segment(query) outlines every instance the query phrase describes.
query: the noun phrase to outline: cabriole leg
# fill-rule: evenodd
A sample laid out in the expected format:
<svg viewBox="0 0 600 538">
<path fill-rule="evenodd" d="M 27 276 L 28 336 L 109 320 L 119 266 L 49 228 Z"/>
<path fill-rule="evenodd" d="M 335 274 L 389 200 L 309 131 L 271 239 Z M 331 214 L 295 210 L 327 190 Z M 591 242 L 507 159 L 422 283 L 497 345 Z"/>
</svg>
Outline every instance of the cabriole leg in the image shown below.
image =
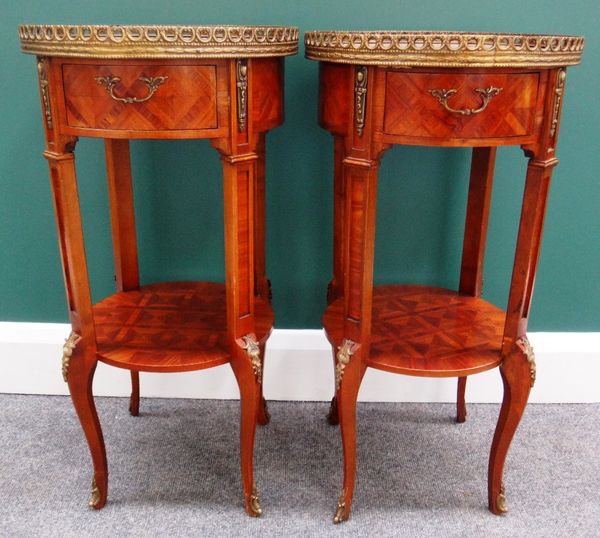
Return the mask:
<svg viewBox="0 0 600 538">
<path fill-rule="evenodd" d="M 356 470 L 356 410 L 357 398 L 364 371 L 361 366 L 361 358 L 359 352 L 360 347 L 348 340 L 344 340 L 337 353 L 336 383 L 338 387 L 336 395 L 338 405 L 338 412 L 343 448 L 344 472 L 343 487 L 334 518 L 334 523 L 339 523 L 348 519 L 350 514 L 354 490 Z"/>
<path fill-rule="evenodd" d="M 93 464 L 94 472 L 92 483 L 92 491 L 89 505 L 96 509 L 100 509 L 106 504 L 108 488 L 108 476 L 107 461 L 103 436 L 92 392 L 93 379 L 97 362 L 93 354 L 84 350 L 84 343 L 77 338 L 73 343 L 76 347 L 71 349 L 71 355 L 66 368 L 63 367 L 67 380 L 71 398 L 89 446 Z M 68 340 L 65 346 L 67 348 Z"/>
<path fill-rule="evenodd" d="M 522 338 L 515 346 L 514 349 L 504 360 L 500 368 L 504 386 L 504 396 L 490 454 L 488 477 L 489 510 L 495 514 L 501 514 L 508 511 L 504 486 L 502 479 L 505 461 L 513 437 L 523 414 L 535 376 L 535 363 L 532 350 L 526 338 Z"/>
<path fill-rule="evenodd" d="M 240 454 L 243 486 L 245 499 L 246 512 L 253 517 L 259 517 L 262 513 L 257 490 L 253 476 L 253 455 L 256 426 L 259 407 L 258 403 L 260 394 L 259 383 L 261 372 L 258 372 L 252 361 L 252 358 L 260 360 L 260 349 L 257 342 L 247 340 L 238 342 L 238 348 L 231 363 L 240 391 L 241 420 L 240 425 Z"/>
</svg>

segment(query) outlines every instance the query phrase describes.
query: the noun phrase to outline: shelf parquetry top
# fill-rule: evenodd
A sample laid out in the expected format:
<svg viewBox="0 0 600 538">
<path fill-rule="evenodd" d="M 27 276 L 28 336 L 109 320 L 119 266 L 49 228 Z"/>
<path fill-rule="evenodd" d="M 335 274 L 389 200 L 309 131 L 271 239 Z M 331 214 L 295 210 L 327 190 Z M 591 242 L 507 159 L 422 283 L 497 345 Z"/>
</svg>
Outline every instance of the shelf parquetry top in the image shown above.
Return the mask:
<svg viewBox="0 0 600 538">
<path fill-rule="evenodd" d="M 308 59 L 338 63 L 408 67 L 557 67 L 579 64 L 584 46 L 584 37 L 544 35 L 417 31 L 311 31 L 305 33 L 305 55 Z"/>
<path fill-rule="evenodd" d="M 40 56 L 51 56 L 93 58 L 239 58 L 295 55 L 298 49 L 298 28 L 273 26 L 192 26 L 132 25 L 19 25 L 19 35 L 23 52 Z"/>
</svg>

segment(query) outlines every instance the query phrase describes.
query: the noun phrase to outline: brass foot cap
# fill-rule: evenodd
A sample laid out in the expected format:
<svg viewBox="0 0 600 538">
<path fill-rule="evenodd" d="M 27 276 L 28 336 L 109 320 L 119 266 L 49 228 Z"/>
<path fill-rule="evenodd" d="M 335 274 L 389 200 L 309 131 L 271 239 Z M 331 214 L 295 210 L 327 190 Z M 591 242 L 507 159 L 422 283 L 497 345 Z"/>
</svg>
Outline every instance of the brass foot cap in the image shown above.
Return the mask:
<svg viewBox="0 0 600 538">
<path fill-rule="evenodd" d="M 96 508 L 100 501 L 101 496 L 100 491 L 96 483 L 95 476 L 92 480 L 92 487 L 91 496 L 88 504 L 89 504 L 90 507 Z"/>
<path fill-rule="evenodd" d="M 505 493 L 505 489 L 504 484 L 501 484 L 500 491 L 496 499 L 496 505 L 499 512 L 499 513 L 503 514 L 508 512 L 508 506 Z"/>
<path fill-rule="evenodd" d="M 348 516 L 346 513 L 346 507 L 345 496 L 342 494 L 339 498 L 336 512 L 333 519 L 333 524 L 337 524 L 347 520 Z"/>
<path fill-rule="evenodd" d="M 255 485 L 253 485 L 251 494 L 249 500 L 250 510 L 252 517 L 258 517 L 262 515 L 262 510 L 260 506 L 260 503 L 257 489 Z"/>
</svg>

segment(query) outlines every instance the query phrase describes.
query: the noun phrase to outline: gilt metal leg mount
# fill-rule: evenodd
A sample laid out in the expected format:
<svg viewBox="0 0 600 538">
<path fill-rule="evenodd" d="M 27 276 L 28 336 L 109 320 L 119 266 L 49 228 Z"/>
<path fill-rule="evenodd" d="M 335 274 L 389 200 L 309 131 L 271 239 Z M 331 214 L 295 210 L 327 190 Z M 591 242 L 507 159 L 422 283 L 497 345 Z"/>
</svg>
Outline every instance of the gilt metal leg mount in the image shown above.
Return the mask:
<svg viewBox="0 0 600 538">
<path fill-rule="evenodd" d="M 253 334 L 249 334 L 242 337 L 243 344 L 242 345 L 250 359 L 257 383 L 261 383 L 262 379 L 262 363 L 260 353 L 260 347 Z"/>
<path fill-rule="evenodd" d="M 335 374 L 336 392 L 340 389 L 346 366 L 349 364 L 351 356 L 354 354 L 356 344 L 352 340 L 344 339 L 341 346 L 339 346 L 336 358 L 336 367 Z"/>
<path fill-rule="evenodd" d="M 74 350 L 81 336 L 76 333 L 73 330 L 65 341 L 63 346 L 62 367 L 62 374 L 64 382 L 68 382 L 68 371 L 71 358 Z"/>
</svg>

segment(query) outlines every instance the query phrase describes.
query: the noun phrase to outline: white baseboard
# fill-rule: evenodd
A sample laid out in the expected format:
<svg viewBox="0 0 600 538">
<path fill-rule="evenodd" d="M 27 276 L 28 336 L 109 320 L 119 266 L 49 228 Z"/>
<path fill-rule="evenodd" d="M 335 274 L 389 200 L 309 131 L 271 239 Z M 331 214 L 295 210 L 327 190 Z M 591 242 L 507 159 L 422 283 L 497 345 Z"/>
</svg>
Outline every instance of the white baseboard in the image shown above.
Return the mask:
<svg viewBox="0 0 600 538">
<path fill-rule="evenodd" d="M 546 403 L 581 403 L 600 402 L 600 333 L 530 333 L 529 338 L 536 352 L 537 380 L 529 402 Z M 297 330 L 275 329 L 267 345 L 264 389 L 266 398 L 272 400 L 325 401 L 332 397 L 333 377 L 333 363 L 331 349 L 322 330 Z M 68 394 L 60 372 L 62 345 L 71 328 L 65 324 L 25 323 L 1 322 L 0 327 L 0 393 L 45 394 Z M 237 399 L 239 393 L 230 366 L 225 366 L 189 373 L 157 374 L 141 373 L 141 397 Z M 456 397 L 456 380 L 409 377 L 369 369 L 361 386 L 359 400 L 389 402 L 454 402 Z M 94 394 L 101 396 L 128 396 L 130 392 L 130 379 L 127 371 L 99 363 L 94 382 Z M 494 370 L 469 377 L 467 402 L 500 402 L 502 395 L 502 387 L 498 370 Z"/>
</svg>

